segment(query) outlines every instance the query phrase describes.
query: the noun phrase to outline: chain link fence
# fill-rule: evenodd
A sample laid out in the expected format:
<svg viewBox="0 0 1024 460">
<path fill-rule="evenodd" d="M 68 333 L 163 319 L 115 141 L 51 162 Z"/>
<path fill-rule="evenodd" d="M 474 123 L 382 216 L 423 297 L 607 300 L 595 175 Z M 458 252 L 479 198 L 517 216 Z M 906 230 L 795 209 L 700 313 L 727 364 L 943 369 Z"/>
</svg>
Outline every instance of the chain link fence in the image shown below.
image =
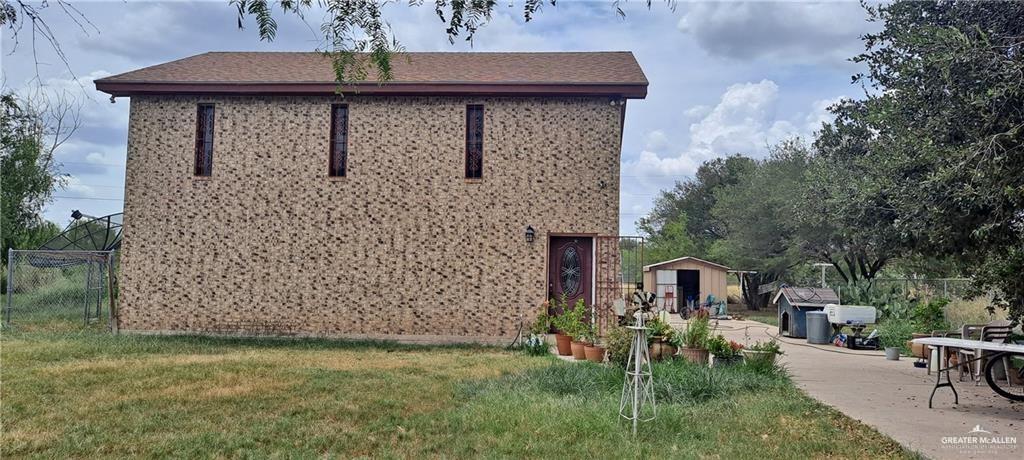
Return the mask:
<svg viewBox="0 0 1024 460">
<path fill-rule="evenodd" d="M 908 298 L 915 298 L 925 300 L 936 298 L 955 299 L 964 298 L 971 287 L 971 280 L 964 278 L 936 278 L 932 279 L 922 278 L 880 278 L 873 281 L 874 287 L 879 290 L 899 293 Z"/>
<path fill-rule="evenodd" d="M 117 254 L 113 251 L 78 251 L 12 250 L 7 255 L 7 269 L 5 281 L 6 295 L 3 312 L 3 323 L 5 327 L 26 330 L 79 330 L 85 328 L 112 329 L 116 280 L 114 270 Z"/>
<path fill-rule="evenodd" d="M 906 277 L 875 278 L 869 283 L 863 280 L 856 284 L 865 289 L 870 285 L 870 291 L 876 295 L 889 297 L 898 296 L 905 298 L 912 298 L 927 301 L 934 298 L 961 299 L 967 297 L 972 286 L 972 280 L 968 278 L 928 278 L 916 276 Z M 842 278 L 836 270 L 829 265 L 815 264 L 795 271 L 786 278 L 783 282 L 792 286 L 815 287 L 830 287 L 838 293 L 854 287 Z M 777 289 L 777 283 L 772 289 Z"/>
</svg>

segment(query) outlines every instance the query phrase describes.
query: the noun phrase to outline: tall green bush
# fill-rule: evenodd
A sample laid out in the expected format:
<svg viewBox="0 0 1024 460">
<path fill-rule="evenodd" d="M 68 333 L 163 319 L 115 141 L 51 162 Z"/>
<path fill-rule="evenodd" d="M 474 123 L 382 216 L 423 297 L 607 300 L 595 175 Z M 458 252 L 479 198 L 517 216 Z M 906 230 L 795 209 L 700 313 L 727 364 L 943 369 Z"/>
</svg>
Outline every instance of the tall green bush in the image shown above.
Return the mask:
<svg viewBox="0 0 1024 460">
<path fill-rule="evenodd" d="M 905 343 L 911 339 L 914 328 L 913 324 L 909 319 L 901 318 L 893 318 L 880 325 L 879 330 L 879 341 L 883 347 L 895 347 L 900 348 L 902 353 L 908 353 L 909 349 Z"/>
<path fill-rule="evenodd" d="M 926 303 L 920 303 L 913 309 L 912 316 L 913 326 L 916 332 L 927 333 L 935 331 L 949 330 L 951 328 L 945 317 L 945 307 L 950 303 L 949 299 L 941 298 L 934 298 Z"/>
</svg>

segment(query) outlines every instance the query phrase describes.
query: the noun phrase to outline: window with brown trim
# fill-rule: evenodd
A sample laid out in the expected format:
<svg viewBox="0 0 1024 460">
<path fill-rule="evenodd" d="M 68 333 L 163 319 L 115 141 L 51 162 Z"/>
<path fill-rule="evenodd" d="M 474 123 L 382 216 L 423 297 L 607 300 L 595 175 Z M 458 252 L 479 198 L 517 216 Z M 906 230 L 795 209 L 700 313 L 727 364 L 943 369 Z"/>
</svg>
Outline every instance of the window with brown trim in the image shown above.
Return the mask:
<svg viewBox="0 0 1024 460">
<path fill-rule="evenodd" d="M 484 109 L 483 105 L 467 105 L 466 116 L 466 143 L 465 176 L 468 179 L 477 179 L 482 178 L 483 164 L 483 144 L 484 122 Z"/>
<path fill-rule="evenodd" d="M 198 104 L 197 109 L 195 155 L 194 175 L 207 177 L 212 175 L 213 146 L 214 132 L 214 123 L 215 113 L 213 104 Z"/>
<path fill-rule="evenodd" d="M 347 168 L 347 148 L 348 126 L 348 109 L 347 105 L 341 104 L 332 104 L 331 121 L 329 175 L 332 177 L 342 177 L 346 176 Z"/>
</svg>

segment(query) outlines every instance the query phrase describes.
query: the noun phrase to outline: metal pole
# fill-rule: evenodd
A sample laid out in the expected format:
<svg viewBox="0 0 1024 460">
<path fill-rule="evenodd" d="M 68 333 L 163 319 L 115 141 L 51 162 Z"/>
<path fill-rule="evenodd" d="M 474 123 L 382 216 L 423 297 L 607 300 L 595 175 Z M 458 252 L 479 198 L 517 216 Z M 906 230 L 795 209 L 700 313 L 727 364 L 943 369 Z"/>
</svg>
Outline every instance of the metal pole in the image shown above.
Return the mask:
<svg viewBox="0 0 1024 460">
<path fill-rule="evenodd" d="M 13 293 L 13 273 L 14 267 L 13 263 L 14 259 L 14 252 L 13 248 L 9 248 L 8 254 L 7 275 L 6 310 L 5 308 L 6 323 L 9 327 L 11 320 L 12 303 Z"/>
<path fill-rule="evenodd" d="M 634 383 L 633 387 L 632 422 L 632 433 L 634 437 L 636 436 L 638 423 L 640 412 L 639 407 L 640 385 L 640 374 L 642 367 L 641 358 L 642 360 L 642 352 L 641 347 L 647 347 L 646 343 L 640 343 L 642 338 L 638 330 L 634 337 L 635 360 L 637 373 L 632 376 Z M 639 322 L 642 324 L 642 320 Z"/>
</svg>

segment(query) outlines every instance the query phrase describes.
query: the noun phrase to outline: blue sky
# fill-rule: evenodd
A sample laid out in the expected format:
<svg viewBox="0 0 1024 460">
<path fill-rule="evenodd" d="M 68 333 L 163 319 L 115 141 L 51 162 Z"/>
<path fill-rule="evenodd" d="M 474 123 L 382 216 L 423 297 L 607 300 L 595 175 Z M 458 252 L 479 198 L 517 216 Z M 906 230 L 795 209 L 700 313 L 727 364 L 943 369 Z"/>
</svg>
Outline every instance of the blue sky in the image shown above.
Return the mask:
<svg viewBox="0 0 1024 460">
<path fill-rule="evenodd" d="M 626 50 L 634 52 L 650 82 L 648 98 L 629 102 L 622 151 L 620 233 L 635 234 L 634 222 L 649 210 L 658 191 L 691 176 L 702 161 L 734 153 L 763 158 L 768 145 L 789 136 L 810 136 L 827 117 L 826 106 L 842 96 L 859 96 L 863 90 L 850 84 L 850 76 L 860 69 L 847 60 L 863 49 L 859 35 L 879 27 L 867 22 L 857 2 L 766 2 L 678 3 L 674 10 L 656 1 L 649 10 L 643 1 L 624 2 L 625 19 L 618 17 L 611 2 L 561 1 L 554 7 L 547 5 L 529 24 L 523 21 L 518 0 L 514 8 L 499 6 L 491 23 L 478 32 L 472 45 L 461 41 L 450 45 L 432 6 L 410 7 L 404 1 L 389 5 L 385 11 L 399 41 L 408 51 L 551 51 Z M 80 130 L 56 152 L 62 171 L 71 176 L 68 185 L 45 210 L 45 217 L 63 225 L 74 208 L 95 216 L 120 211 L 122 204 L 129 101 L 121 98 L 115 105 L 93 89 L 93 79 L 212 50 L 313 50 L 318 44 L 316 35 L 322 12 L 307 14 L 307 23 L 281 15 L 277 40 L 260 43 L 251 20 L 246 30 L 237 29 L 234 9 L 226 0 L 196 2 L 73 2 L 95 26 L 84 31 L 52 5 L 45 11 L 70 60 L 70 72 L 45 45 L 37 45 L 39 79 L 48 90 L 67 89 L 84 100 Z M 29 33 L 23 30 L 17 49 L 7 29 L 3 30 L 2 67 L 5 87 L 23 90 L 36 75 Z"/>
</svg>

